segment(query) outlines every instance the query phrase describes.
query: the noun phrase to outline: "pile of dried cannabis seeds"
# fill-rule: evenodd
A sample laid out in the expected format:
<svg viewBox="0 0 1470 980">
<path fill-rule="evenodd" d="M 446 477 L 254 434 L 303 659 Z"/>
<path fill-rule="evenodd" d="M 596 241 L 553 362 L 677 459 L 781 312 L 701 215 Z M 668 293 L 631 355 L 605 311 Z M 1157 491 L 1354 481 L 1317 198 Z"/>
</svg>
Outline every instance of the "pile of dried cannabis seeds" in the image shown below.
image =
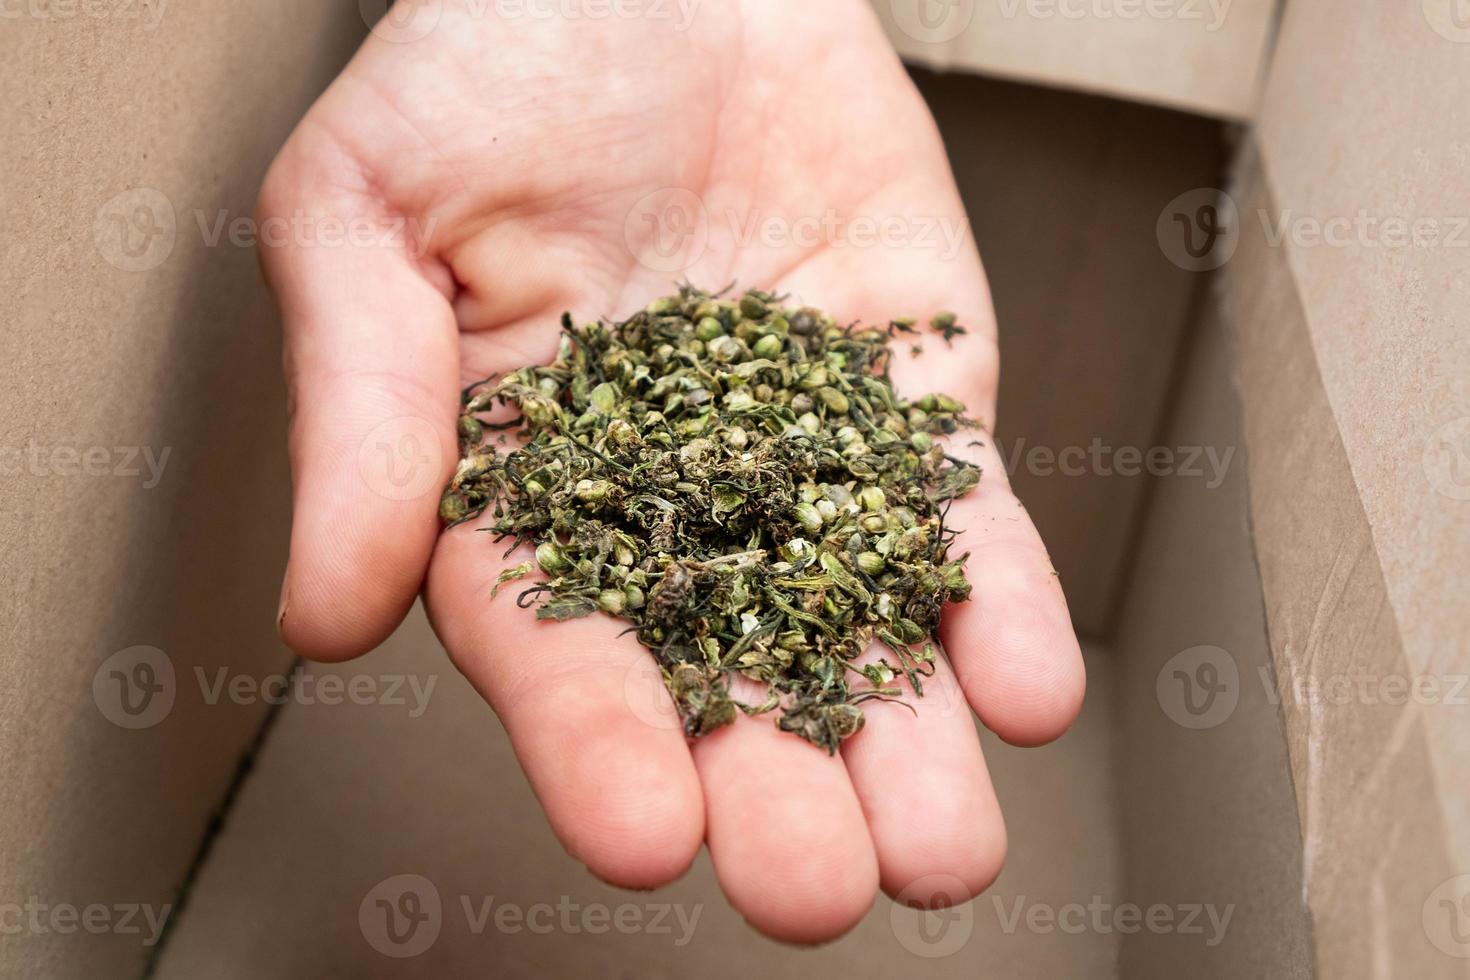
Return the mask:
<svg viewBox="0 0 1470 980">
<path fill-rule="evenodd" d="M 657 660 L 690 737 L 706 734 L 746 713 L 778 712 L 777 725 L 831 751 L 863 725 L 862 702 L 901 696 L 893 680 L 902 673 L 918 695 L 939 651 L 937 630 L 943 605 L 968 598 L 963 557 L 950 560 L 947 503 L 977 485 L 979 468 L 946 455 L 937 438 L 970 424 L 957 401 L 940 393 L 902 400 L 887 379 L 890 333 L 915 331 L 908 319 L 882 327 L 840 326 L 816 309 L 784 307 L 781 298 L 751 290 L 735 301 L 686 286 L 624 321 L 576 325 L 567 314 L 556 360 L 467 388 L 459 428 L 463 459 L 442 501 L 441 515 L 450 527 L 490 512 L 482 526 L 503 543 L 534 546 L 535 558 L 501 575 L 501 585 L 540 569 L 546 580 L 523 590 L 520 605 L 536 605 L 539 619 L 566 620 L 600 611 L 626 620 Z M 762 703 L 739 703 L 728 690 L 732 672 L 758 681 L 768 692 Z M 877 639 L 887 648 L 882 660 L 860 667 L 854 662 Z M 946 340 L 959 331 L 951 314 L 933 321 Z"/>
</svg>

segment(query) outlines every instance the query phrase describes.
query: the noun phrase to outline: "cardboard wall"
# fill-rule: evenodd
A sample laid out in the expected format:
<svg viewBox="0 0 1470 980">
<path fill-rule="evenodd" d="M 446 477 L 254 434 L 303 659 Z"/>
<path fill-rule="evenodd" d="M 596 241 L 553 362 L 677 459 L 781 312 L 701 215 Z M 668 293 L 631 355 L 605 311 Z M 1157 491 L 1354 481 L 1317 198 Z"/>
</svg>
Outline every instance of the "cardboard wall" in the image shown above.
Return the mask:
<svg viewBox="0 0 1470 980">
<path fill-rule="evenodd" d="M 289 516 L 278 332 L 252 249 L 210 238 L 218 222 L 248 217 L 263 168 L 301 113 L 349 55 L 365 25 L 353 6 L 277 2 L 176 4 L 156 0 L 142 4 L 33 4 L 8 7 L 0 31 L 0 174 L 1 360 L 8 380 L 0 391 L 0 617 L 6 694 L 0 707 L 0 903 L 23 909 L 0 942 L 0 975 L 61 977 L 138 975 L 151 952 L 152 923 L 135 909 L 131 927 L 119 922 L 119 905 L 145 906 L 159 919 L 179 892 L 191 862 L 268 707 L 258 696 L 232 697 L 214 687 L 221 674 L 257 680 L 291 663 L 272 628 Z M 95 932 L 76 917 L 90 906 L 107 907 L 106 931 Z"/>
<path fill-rule="evenodd" d="M 1470 208 L 1465 189 L 1470 108 L 1463 95 L 1470 80 L 1470 29 L 1454 16 L 1462 7 L 1447 2 L 1345 3 L 1302 0 L 1289 10 L 1260 125 L 1261 166 L 1273 200 L 1267 214 L 1273 238 L 1290 214 L 1280 251 L 1299 285 L 1310 340 L 1384 576 L 1388 606 L 1413 671 L 1447 676 L 1470 668 L 1470 607 L 1461 584 L 1470 543 L 1470 279 Z M 1447 813 L 1470 814 L 1470 711 L 1421 710 L 1432 761 Z M 1458 870 L 1470 872 L 1470 821 L 1458 819 L 1449 828 Z M 1310 233 L 1312 222 L 1335 223 L 1319 244 Z M 1268 234 L 1255 214 L 1256 232 Z"/>
<path fill-rule="evenodd" d="M 935 68 L 964 70 L 1168 106 L 1226 119 L 1245 119 L 1253 113 L 1278 7 L 1277 0 L 910 0 L 870 0 L 901 54 L 911 62 Z"/>
<path fill-rule="evenodd" d="M 1120 449 L 1141 454 L 1161 444 L 1166 401 L 1204 279 L 1167 259 L 1156 239 L 1156 217 L 1171 199 L 1190 189 L 1219 183 L 1228 160 L 1224 136 L 1217 122 L 1118 101 L 956 74 L 915 71 L 915 77 L 940 125 L 991 286 L 1000 329 L 1001 381 L 996 439 L 1016 492 L 1041 531 L 1063 583 L 1075 624 L 1088 637 L 1111 637 L 1151 479 L 1141 468 L 1117 467 Z"/>
<path fill-rule="evenodd" d="M 1224 274 L 1241 337 L 1246 440 L 1252 450 L 1251 499 L 1276 673 L 1301 814 L 1307 884 L 1323 975 L 1447 977 L 1470 974 L 1470 786 L 1464 778 L 1469 756 L 1470 607 L 1463 586 L 1470 544 L 1470 281 L 1470 217 L 1464 192 L 1470 36 L 1453 3 L 1299 0 L 1288 5 L 1255 144 L 1232 191 L 1240 232 Z"/>
<path fill-rule="evenodd" d="M 1132 978 L 1187 977 L 1214 980 L 1259 977 L 1287 980 L 1339 974 L 1316 971 L 1312 924 L 1303 900 L 1303 853 L 1292 776 L 1271 668 L 1270 647 L 1248 512 L 1247 471 L 1253 461 L 1242 437 L 1238 366 L 1233 330 L 1215 296 L 1196 326 L 1177 396 L 1169 405 L 1168 443 L 1217 453 L 1228 465 L 1221 480 L 1174 474 L 1157 480 L 1114 650 L 1119 666 L 1119 792 L 1127 899 L 1142 908 L 1196 909 L 1204 930 L 1140 928 L 1122 940 L 1121 975 Z"/>
<path fill-rule="evenodd" d="M 1025 915 L 1091 900 L 1122 901 L 1111 773 L 1114 723 L 1109 656 L 1089 650 L 1093 695 L 1076 730 L 1058 745 L 1037 750 L 1015 749 L 985 734 L 986 758 L 1012 830 L 1010 857 L 993 893 L 965 908 L 937 915 L 894 906 L 883 896 L 851 934 L 815 950 L 791 947 L 761 937 L 725 902 L 706 854 L 674 885 L 649 893 L 621 891 L 597 881 L 558 844 L 494 714 L 448 662 L 419 609 L 379 650 L 352 664 L 312 667 L 315 676 L 404 678 L 404 704 L 289 704 L 281 713 L 158 966 L 158 980 L 372 978 L 698 977 L 708 979 L 923 976 L 969 980 L 979 975 L 1105 980 L 1115 974 L 1118 934 L 1029 927 Z M 393 942 L 377 900 L 396 898 L 399 875 L 412 875 L 422 910 L 436 910 L 410 942 Z"/>
<path fill-rule="evenodd" d="M 1384 965 L 1417 977 L 1465 977 L 1467 963 L 1442 953 L 1433 943 L 1441 922 L 1434 897 L 1440 884 L 1455 875 L 1447 831 L 1453 820 L 1433 773 L 1424 718 L 1408 696 L 1415 676 L 1387 597 L 1384 573 L 1309 335 L 1304 305 L 1283 255 L 1248 221 L 1224 280 L 1225 299 L 1240 335 L 1245 437 L 1250 450 L 1250 501 L 1271 643 L 1271 671 L 1240 679 L 1241 688 L 1265 686 L 1284 720 L 1302 842 L 1303 895 L 1315 918 L 1320 975 L 1335 977 L 1375 976 Z M 1236 188 L 1236 200 L 1252 215 L 1278 210 L 1257 164 L 1248 158 Z"/>
</svg>

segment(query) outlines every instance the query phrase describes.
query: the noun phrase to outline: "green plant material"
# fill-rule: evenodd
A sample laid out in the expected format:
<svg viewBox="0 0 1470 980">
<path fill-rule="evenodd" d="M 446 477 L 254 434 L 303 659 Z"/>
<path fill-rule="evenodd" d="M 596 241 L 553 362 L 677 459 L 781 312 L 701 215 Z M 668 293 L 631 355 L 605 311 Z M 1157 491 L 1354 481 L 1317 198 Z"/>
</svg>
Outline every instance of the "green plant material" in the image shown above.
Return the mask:
<svg viewBox="0 0 1470 980">
<path fill-rule="evenodd" d="M 752 290 L 733 301 L 686 286 L 622 322 L 574 323 L 568 314 L 556 360 L 467 388 L 460 427 L 463 458 L 442 500 L 441 515 L 450 527 L 489 512 L 485 529 L 514 547 L 529 545 L 546 580 L 522 591 L 520 605 L 536 605 L 540 619 L 565 620 L 601 611 L 628 621 L 658 662 L 690 738 L 708 733 L 745 713 L 779 712 L 777 724 L 830 752 L 862 726 L 864 700 L 899 698 L 893 679 L 903 674 L 919 696 L 940 647 L 937 630 L 943 605 L 969 597 L 963 562 L 947 555 L 955 531 L 943 522 L 948 503 L 977 485 L 980 469 L 945 455 L 939 438 L 973 424 L 955 399 L 934 393 L 912 401 L 897 396 L 887 376 L 889 329 L 838 325 L 817 309 L 784 307 L 783 298 Z M 766 686 L 763 703 L 741 704 L 729 693 L 732 673 Z M 860 667 L 853 662 L 876 641 L 888 648 L 883 660 Z M 500 576 L 498 587 L 533 570 L 529 561 Z"/>
<path fill-rule="evenodd" d="M 946 343 L 952 345 L 952 341 L 955 336 L 967 334 L 967 328 L 958 325 L 956 313 L 946 311 L 936 315 L 930 320 L 931 329 L 941 334 Z"/>
</svg>

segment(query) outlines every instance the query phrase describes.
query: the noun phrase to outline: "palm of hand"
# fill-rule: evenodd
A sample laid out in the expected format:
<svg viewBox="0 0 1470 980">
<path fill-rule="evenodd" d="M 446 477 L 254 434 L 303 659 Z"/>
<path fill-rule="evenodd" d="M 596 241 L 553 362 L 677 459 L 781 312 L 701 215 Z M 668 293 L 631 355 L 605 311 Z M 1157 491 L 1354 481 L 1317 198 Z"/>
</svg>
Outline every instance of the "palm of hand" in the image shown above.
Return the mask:
<svg viewBox="0 0 1470 980">
<path fill-rule="evenodd" d="M 648 654 L 599 618 L 547 626 L 487 593 L 507 560 L 470 526 L 438 536 L 437 494 L 454 462 L 453 427 L 461 384 L 551 357 L 562 309 L 584 318 L 627 314 L 683 276 L 708 288 L 731 281 L 789 293 L 840 318 L 872 320 L 955 309 L 971 331 L 950 346 L 926 334 L 922 356 L 897 355 L 892 373 L 899 389 L 952 392 L 987 422 L 993 415 L 997 363 L 988 293 L 973 243 L 953 238 L 965 221 L 934 126 L 865 8 L 809 11 L 767 0 L 698 11 L 688 30 L 647 20 L 497 21 L 493 6 L 449 8 L 429 36 L 400 45 L 372 37 L 283 148 L 262 193 L 261 216 L 327 215 L 389 231 L 368 244 L 334 249 L 294 241 L 266 251 L 265 264 L 286 318 L 296 516 L 282 610 L 284 638 L 305 655 L 337 660 L 367 651 L 396 626 L 422 586 L 433 625 L 458 666 L 498 712 L 560 840 L 597 875 L 626 886 L 652 887 L 680 875 L 706 841 L 729 900 L 762 931 L 796 941 L 817 941 L 845 931 L 868 908 L 877 886 L 917 904 L 947 904 L 980 892 L 1000 870 L 1006 835 L 966 703 L 1005 739 L 1030 745 L 1058 736 L 1074 718 L 1082 693 L 1081 659 L 1051 567 L 991 448 L 957 447 L 985 467 L 981 488 L 953 508 L 977 598 L 947 611 L 943 633 L 954 667 L 943 663 L 915 709 L 875 704 L 865 728 L 833 759 L 756 718 L 686 745 Z M 417 494 L 375 484 L 360 465 L 363 445 L 408 432 L 435 448 Z"/>
</svg>

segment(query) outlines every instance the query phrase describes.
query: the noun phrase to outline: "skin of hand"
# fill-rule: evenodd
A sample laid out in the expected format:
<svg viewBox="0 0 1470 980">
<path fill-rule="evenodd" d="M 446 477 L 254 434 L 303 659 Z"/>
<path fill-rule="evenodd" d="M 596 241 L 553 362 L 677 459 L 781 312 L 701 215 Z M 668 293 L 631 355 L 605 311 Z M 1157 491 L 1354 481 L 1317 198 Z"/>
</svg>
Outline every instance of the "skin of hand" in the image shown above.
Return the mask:
<svg viewBox="0 0 1470 980">
<path fill-rule="evenodd" d="M 605 616 L 543 624 L 506 597 L 488 599 L 498 572 L 519 561 L 470 524 L 441 535 L 437 499 L 455 464 L 459 388 L 475 379 L 552 358 L 561 314 L 624 317 L 683 278 L 714 290 L 735 279 L 864 323 L 953 309 L 970 331 L 949 345 L 932 332 L 896 339 L 892 375 L 901 392 L 949 392 L 992 425 L 999 365 L 989 291 L 935 124 L 862 0 L 745 0 L 697 5 L 691 19 L 502 16 L 494 3 L 425 0 L 390 12 L 280 150 L 261 191 L 257 219 L 331 221 L 384 231 L 332 247 L 296 235 L 261 252 L 285 322 L 294 518 L 279 621 L 284 641 L 306 657 L 335 662 L 367 652 L 392 633 L 421 591 L 434 628 L 457 666 L 499 715 L 560 842 L 598 877 L 626 888 L 654 888 L 682 875 L 705 843 L 729 902 L 760 931 L 790 943 L 827 941 L 855 925 L 882 890 L 920 908 L 958 904 L 987 888 L 1002 868 L 1007 836 L 969 709 L 1008 743 L 1033 746 L 1059 737 L 1077 716 L 1086 680 L 1058 578 L 988 439 L 965 433 L 949 450 L 983 466 L 981 486 L 952 507 L 947 524 L 964 530 L 951 552 L 968 553 L 973 599 L 947 609 L 940 634 L 949 653 L 912 707 L 870 703 L 866 727 L 833 758 L 757 716 L 687 743 L 650 655 Z M 421 471 L 406 483 L 387 479 L 379 452 Z M 936 227 L 966 230 L 953 249 L 940 248 Z M 899 233 L 860 237 L 864 220 Z M 759 228 L 805 228 L 818 234 L 767 234 Z"/>
</svg>

